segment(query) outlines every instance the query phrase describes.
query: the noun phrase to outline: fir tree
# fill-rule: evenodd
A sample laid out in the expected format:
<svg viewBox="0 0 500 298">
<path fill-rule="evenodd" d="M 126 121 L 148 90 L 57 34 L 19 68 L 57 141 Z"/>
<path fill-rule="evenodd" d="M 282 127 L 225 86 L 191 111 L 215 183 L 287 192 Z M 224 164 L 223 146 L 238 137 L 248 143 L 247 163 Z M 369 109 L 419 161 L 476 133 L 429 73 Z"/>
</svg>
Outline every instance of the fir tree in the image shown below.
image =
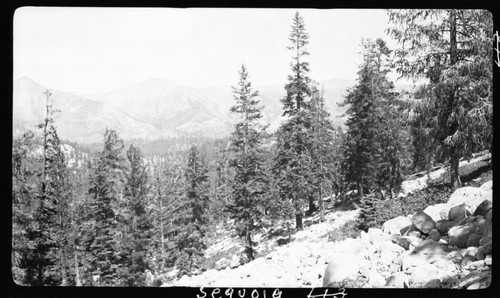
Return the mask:
<svg viewBox="0 0 500 298">
<path fill-rule="evenodd" d="M 347 141 L 345 149 L 345 157 L 342 167 L 346 182 L 353 185 L 357 189 L 359 197 L 374 190 L 380 191 L 384 189 L 389 191 L 398 186 L 402 179 L 401 170 L 401 160 L 404 156 L 404 149 L 409 140 L 403 138 L 403 129 L 400 118 L 393 83 L 386 77 L 390 67 L 390 51 L 383 40 L 372 41 L 368 40 L 363 42 L 363 53 L 364 61 L 358 73 L 358 84 L 349 90 L 343 105 L 350 104 L 347 113 L 349 117 L 346 123 L 347 129 Z"/>
<path fill-rule="evenodd" d="M 20 285 L 35 285 L 37 284 L 34 270 L 36 266 L 36 260 L 32 252 L 35 239 L 34 235 L 37 228 L 34 218 L 37 204 L 36 197 L 38 189 L 38 182 L 39 164 L 32 154 L 35 150 L 35 145 L 34 132 L 28 131 L 13 142 L 12 155 L 12 256 L 12 270 L 14 281 Z"/>
<path fill-rule="evenodd" d="M 186 191 L 176 219 L 174 223 L 179 227 L 176 243 L 179 253 L 176 264 L 179 269 L 179 275 L 191 274 L 194 269 L 199 268 L 199 260 L 204 254 L 206 247 L 205 236 L 208 223 L 208 217 L 206 213 L 209 205 L 209 196 L 208 198 L 209 189 L 208 170 L 195 145 L 190 148 L 185 174 Z"/>
<path fill-rule="evenodd" d="M 120 244 L 119 225 L 116 217 L 123 180 L 123 167 L 124 159 L 121 155 L 124 146 L 116 131 L 107 129 L 104 136 L 104 148 L 100 155 L 93 173 L 90 178 L 90 184 L 89 193 L 91 196 L 90 215 L 91 225 L 87 232 L 85 245 L 86 251 L 86 258 L 89 270 L 88 275 L 95 279 L 94 284 L 100 286 L 109 286 L 121 284 L 119 273 L 122 263 L 119 246 Z"/>
<path fill-rule="evenodd" d="M 174 223 L 182 208 L 180 199 L 184 194 L 184 176 L 183 169 L 174 161 L 169 164 L 162 158 L 156 158 L 152 163 L 152 172 L 151 177 L 152 183 L 152 205 L 151 203 L 153 228 L 154 228 L 153 237 L 153 257 L 152 268 L 156 276 L 165 271 L 167 267 L 173 266 L 178 256 L 178 250 L 175 244 L 175 238 L 179 232 L 179 228 Z"/>
<path fill-rule="evenodd" d="M 310 118 L 308 109 L 311 92 L 309 85 L 311 80 L 308 76 L 309 68 L 309 63 L 303 60 L 309 54 L 306 49 L 309 36 L 305 30 L 303 19 L 297 11 L 293 20 L 292 31 L 289 38 L 292 44 L 289 48 L 293 53 L 293 61 L 291 65 L 292 73 L 288 78 L 288 82 L 285 87 L 287 94 L 283 100 L 284 114 L 290 117 L 280 127 L 276 135 L 276 158 L 274 164 L 273 171 L 280 196 L 284 200 L 291 200 L 295 210 L 296 230 L 303 230 L 302 218 L 303 214 L 303 208 L 305 201 L 311 202 L 310 194 L 314 190 L 312 174 L 312 167 L 310 151 L 312 145 L 311 124 L 308 120 Z"/>
<path fill-rule="evenodd" d="M 126 178 L 126 182 L 124 192 L 124 205 L 125 213 L 124 224 L 125 226 L 123 240 L 123 253 L 125 260 L 124 264 L 126 268 L 124 275 L 126 285 L 131 286 L 146 286 L 146 281 L 145 270 L 150 268 L 148 251 L 151 247 L 152 227 L 149 209 L 147 208 L 149 195 L 148 177 L 145 164 L 140 150 L 132 145 L 130 145 L 127 155 L 130 165 L 130 170 Z"/>
<path fill-rule="evenodd" d="M 267 188 L 267 181 L 264 170 L 264 153 L 262 147 L 262 143 L 265 136 L 265 127 L 259 122 L 262 118 L 261 107 L 257 98 L 259 92 L 253 91 L 246 67 L 243 64 L 239 73 L 240 79 L 237 87 L 233 87 L 234 98 L 236 102 L 231 111 L 239 116 L 239 122 L 236 123 L 231 142 L 231 151 L 235 154 L 230 164 L 234 168 L 235 174 L 231 184 L 232 192 L 232 204 L 228 207 L 232 218 L 236 219 L 237 224 L 236 227 L 238 234 L 245 239 L 245 250 L 248 260 L 253 260 L 255 256 L 252 238 L 252 233 L 261 229 L 261 222 L 264 211 L 262 200 Z"/>
</svg>

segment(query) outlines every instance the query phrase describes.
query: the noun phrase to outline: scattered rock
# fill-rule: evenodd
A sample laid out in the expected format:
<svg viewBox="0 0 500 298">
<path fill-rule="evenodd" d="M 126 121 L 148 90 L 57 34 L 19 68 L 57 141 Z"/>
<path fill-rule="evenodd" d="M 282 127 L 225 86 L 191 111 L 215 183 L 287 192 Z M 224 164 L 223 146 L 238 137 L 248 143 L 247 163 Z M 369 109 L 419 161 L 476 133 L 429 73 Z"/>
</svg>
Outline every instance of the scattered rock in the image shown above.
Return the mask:
<svg viewBox="0 0 500 298">
<path fill-rule="evenodd" d="M 401 234 L 401 230 L 406 227 L 411 226 L 412 222 L 409 218 L 401 216 L 386 221 L 383 225 L 382 231 L 389 234 Z"/>
<path fill-rule="evenodd" d="M 480 244 L 479 243 L 482 237 L 482 235 L 477 233 L 472 233 L 468 238 L 466 244 L 467 247 L 471 247 L 471 246 L 475 247 L 479 247 Z"/>
<path fill-rule="evenodd" d="M 484 200 L 483 202 L 478 205 L 473 214 L 473 215 L 478 216 L 476 215 L 486 216 L 489 210 L 491 210 L 493 206 L 492 207 L 492 202 L 489 200 Z"/>
<path fill-rule="evenodd" d="M 413 251 L 413 253 L 416 253 L 425 255 L 429 256 L 434 255 L 441 256 L 445 256 L 452 251 L 452 249 L 433 240 L 429 239 L 428 239 L 421 242 L 418 247 L 416 247 Z"/>
<path fill-rule="evenodd" d="M 443 258 L 438 260 L 432 264 L 435 265 L 440 271 L 441 272 L 451 272 L 457 270 L 462 259 L 462 257 L 460 254 L 460 261 L 458 262 L 454 262 L 451 260 Z"/>
<path fill-rule="evenodd" d="M 424 234 L 428 234 L 431 230 L 435 228 L 435 223 L 433 219 L 431 217 L 421 210 L 419 210 L 413 215 L 412 220 L 414 226 Z"/>
<path fill-rule="evenodd" d="M 491 266 L 492 264 L 492 257 L 490 256 L 487 257 L 486 256 L 484 260 L 485 264 L 486 265 Z"/>
<path fill-rule="evenodd" d="M 491 191 L 486 191 L 476 187 L 472 187 L 468 186 L 469 187 L 463 187 L 456 190 L 450 197 L 447 203 L 450 206 L 455 206 L 465 204 L 467 210 L 472 213 L 476 210 L 477 206 L 482 203 L 486 199 L 491 199 L 492 196 Z"/>
<path fill-rule="evenodd" d="M 437 229 L 432 229 L 429 233 L 428 238 L 433 240 L 437 242 L 440 240 L 441 235 Z"/>
<path fill-rule="evenodd" d="M 477 216 L 477 217 L 474 223 L 475 223 L 476 227 L 476 231 L 475 232 L 479 234 L 483 234 L 484 232 L 486 221 L 485 217 L 483 216 Z"/>
<path fill-rule="evenodd" d="M 406 237 L 401 237 L 398 242 L 397 244 L 402 247 L 406 250 L 408 250 L 410 246 L 410 242 L 411 243 Z"/>
<path fill-rule="evenodd" d="M 455 226 L 458 224 L 453 221 L 449 220 L 440 220 L 436 222 L 436 228 L 440 233 L 442 235 L 446 235 L 451 227 Z"/>
<path fill-rule="evenodd" d="M 444 203 L 439 203 L 441 204 L 437 204 L 429 206 L 422 211 L 428 215 L 436 222 L 440 220 L 445 219 L 447 218 L 450 207 L 448 205 Z"/>
<path fill-rule="evenodd" d="M 385 278 L 379 273 L 374 270 L 372 270 L 368 275 L 369 282 L 368 280 L 369 285 L 373 288 L 381 288 L 385 286 L 386 282 Z"/>
<path fill-rule="evenodd" d="M 475 258 L 478 260 L 484 260 L 486 256 L 485 252 L 483 247 L 479 247 L 476 253 Z"/>
<path fill-rule="evenodd" d="M 229 265 L 230 268 L 233 269 L 237 267 L 241 264 L 240 259 L 237 255 L 233 255 Z"/>
<path fill-rule="evenodd" d="M 231 260 L 230 260 L 226 258 L 220 258 L 215 264 L 215 269 L 218 270 L 222 270 L 230 266 Z"/>
<path fill-rule="evenodd" d="M 410 284 L 423 285 L 428 281 L 434 279 L 439 279 L 439 269 L 435 266 L 432 264 L 427 263 L 420 266 L 415 267 L 411 269 Z"/>
<path fill-rule="evenodd" d="M 471 214 L 466 208 L 465 204 L 461 204 L 450 208 L 448 216 L 448 219 L 454 222 L 459 223 L 468 216 L 472 215 Z"/>
<path fill-rule="evenodd" d="M 461 267 L 463 268 L 476 261 L 475 257 L 469 255 L 465 255 L 461 263 Z"/>
<path fill-rule="evenodd" d="M 333 283 L 338 283 L 347 278 L 352 277 L 356 275 L 358 271 L 358 261 L 356 256 L 351 254 L 336 254 L 331 256 L 327 266 L 325 272 L 323 280 L 323 287 L 327 287 Z"/>
<path fill-rule="evenodd" d="M 480 186 L 480 189 L 487 191 L 491 191 L 493 187 L 493 181 L 491 180 L 486 182 Z"/>
<path fill-rule="evenodd" d="M 473 257 L 475 257 L 475 256 L 477 253 L 479 249 L 480 248 L 471 246 L 466 249 L 466 254 L 464 255 L 469 255 Z"/>
<path fill-rule="evenodd" d="M 456 226 L 451 228 L 448 232 L 449 240 L 449 244 L 455 246 L 459 248 L 466 248 L 467 246 L 467 241 L 468 237 L 472 234 L 471 228 L 468 226 Z"/>
<path fill-rule="evenodd" d="M 423 287 L 424 288 L 439 288 L 441 287 L 441 283 L 440 279 L 432 279 L 430 280 L 426 283 L 425 284 Z"/>
<path fill-rule="evenodd" d="M 462 267 L 463 269 L 468 270 L 485 270 L 486 265 L 484 260 L 476 260 Z"/>
<path fill-rule="evenodd" d="M 403 272 L 396 272 L 387 278 L 385 286 L 388 287 L 403 288 L 407 288 L 409 284 L 409 279 L 408 275 Z"/>
<path fill-rule="evenodd" d="M 453 262 L 453 263 L 460 264 L 462 262 L 463 258 L 462 254 L 458 251 L 452 251 L 444 257 L 445 260 L 449 260 Z"/>
<path fill-rule="evenodd" d="M 458 288 L 465 288 L 469 290 L 477 289 L 481 289 L 489 287 L 491 284 L 491 274 L 479 272 L 472 272 L 461 279 L 460 284 L 459 282 Z"/>
</svg>

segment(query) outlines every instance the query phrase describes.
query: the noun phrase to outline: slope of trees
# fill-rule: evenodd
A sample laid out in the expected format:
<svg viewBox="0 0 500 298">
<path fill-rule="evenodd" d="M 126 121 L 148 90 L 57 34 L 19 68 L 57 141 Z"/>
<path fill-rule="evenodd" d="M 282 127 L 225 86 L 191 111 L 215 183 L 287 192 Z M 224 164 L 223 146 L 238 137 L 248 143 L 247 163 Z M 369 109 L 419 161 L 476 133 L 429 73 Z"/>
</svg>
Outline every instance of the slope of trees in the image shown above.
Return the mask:
<svg viewBox="0 0 500 298">
<path fill-rule="evenodd" d="M 396 209 L 405 204 L 403 199 L 394 199 L 400 184 L 409 172 L 429 169 L 434 163 L 449 161 L 452 187 L 461 185 L 457 169 L 458 159 L 492 146 L 492 66 L 491 55 L 492 17 L 486 10 L 392 10 L 387 12 L 393 25 L 388 31 L 400 44 L 400 48 L 390 50 L 383 39 L 362 40 L 363 61 L 359 68 L 356 84 L 345 93 L 348 120 L 345 129 L 333 127 L 325 106 L 325 97 L 321 87 L 311 79 L 307 51 L 310 36 L 299 13 L 294 14 L 289 38 L 292 57 L 288 79 L 284 86 L 287 95 L 281 98 L 285 119 L 275 133 L 269 134 L 263 119 L 258 92 L 253 89 L 247 67 L 240 67 L 238 84 L 233 88 L 234 104 L 230 109 L 237 119 L 231 139 L 209 140 L 186 138 L 153 141 L 137 140 L 137 144 L 124 143 L 115 130 L 105 130 L 103 143 L 86 148 L 79 144 L 72 144 L 80 151 L 93 151 L 71 166 L 67 161 L 78 157 L 65 155 L 53 118 L 55 112 L 49 91 L 45 92 L 45 119 L 37 128 L 14 140 L 12 150 L 12 274 L 17 284 L 33 286 L 137 286 L 160 285 L 165 273 L 177 269 L 177 276 L 194 274 L 207 268 L 205 250 L 218 226 L 232 224 L 231 228 L 245 241 L 244 257 L 248 262 L 257 257 L 255 235 L 265 226 L 276 225 L 303 230 L 303 218 L 318 212 L 320 220 L 324 220 L 325 206 L 324 199 L 332 196 L 346 200 L 353 192 L 361 205 L 360 228 L 365 229 L 380 222 L 381 211 L 397 201 Z M 424 80 L 425 84 L 412 93 L 397 93 L 389 75 L 395 69 L 401 76 Z M 411 206 L 420 206 L 419 199 L 412 197 Z"/>
</svg>

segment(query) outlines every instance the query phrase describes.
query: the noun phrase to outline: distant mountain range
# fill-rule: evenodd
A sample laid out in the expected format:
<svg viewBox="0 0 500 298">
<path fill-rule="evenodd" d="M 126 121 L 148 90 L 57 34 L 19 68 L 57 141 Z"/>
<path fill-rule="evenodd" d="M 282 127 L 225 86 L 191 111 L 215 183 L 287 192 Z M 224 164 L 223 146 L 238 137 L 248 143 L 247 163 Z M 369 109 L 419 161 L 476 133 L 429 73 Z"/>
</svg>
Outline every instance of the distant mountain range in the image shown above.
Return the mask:
<svg viewBox="0 0 500 298">
<path fill-rule="evenodd" d="M 13 92 L 13 134 L 17 135 L 39 124 L 44 117 L 45 97 L 42 93 L 46 90 L 51 90 L 54 107 L 60 111 L 54 117 L 60 138 L 80 143 L 90 143 L 101 142 L 106 128 L 115 128 L 123 139 L 147 139 L 151 140 L 179 136 L 201 136 L 214 138 L 228 136 L 231 132 L 236 119 L 229 110 L 234 103 L 231 86 L 219 86 L 200 88 L 179 85 L 166 79 L 152 79 L 121 89 L 103 93 L 82 96 L 40 85 L 25 76 L 14 81 Z M 264 107 L 263 111 L 264 121 L 270 124 L 269 131 L 277 130 L 282 119 L 282 105 L 280 99 L 285 96 L 284 86 L 254 86 L 254 89 L 259 91 L 260 102 Z M 335 127 L 344 124 L 345 116 L 341 118 L 347 107 L 338 107 L 337 103 L 342 102 L 347 88 L 354 85 L 354 80 L 330 80 L 320 83 L 325 92 L 325 104 Z"/>
</svg>

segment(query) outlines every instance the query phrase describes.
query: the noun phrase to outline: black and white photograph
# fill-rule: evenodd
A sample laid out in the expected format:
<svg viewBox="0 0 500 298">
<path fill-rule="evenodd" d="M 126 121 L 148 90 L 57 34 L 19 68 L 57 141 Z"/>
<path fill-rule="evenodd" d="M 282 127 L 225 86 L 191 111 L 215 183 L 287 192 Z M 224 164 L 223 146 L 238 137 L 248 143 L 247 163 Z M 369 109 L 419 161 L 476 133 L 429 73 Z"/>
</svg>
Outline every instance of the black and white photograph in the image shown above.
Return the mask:
<svg viewBox="0 0 500 298">
<path fill-rule="evenodd" d="M 80 7 L 62 6 L 21 6 L 13 13 L 12 154 L 12 214 L 10 258 L 11 279 L 20 287 L 98 287 L 197 288 L 195 297 L 280 297 L 284 288 L 318 289 L 319 298 L 329 292 L 343 298 L 352 289 L 487 289 L 492 285 L 493 141 L 493 73 L 499 65 L 498 34 L 494 29 L 493 14 L 488 9 L 450 8 L 422 9 L 351 8 L 270 8 Z"/>
</svg>

